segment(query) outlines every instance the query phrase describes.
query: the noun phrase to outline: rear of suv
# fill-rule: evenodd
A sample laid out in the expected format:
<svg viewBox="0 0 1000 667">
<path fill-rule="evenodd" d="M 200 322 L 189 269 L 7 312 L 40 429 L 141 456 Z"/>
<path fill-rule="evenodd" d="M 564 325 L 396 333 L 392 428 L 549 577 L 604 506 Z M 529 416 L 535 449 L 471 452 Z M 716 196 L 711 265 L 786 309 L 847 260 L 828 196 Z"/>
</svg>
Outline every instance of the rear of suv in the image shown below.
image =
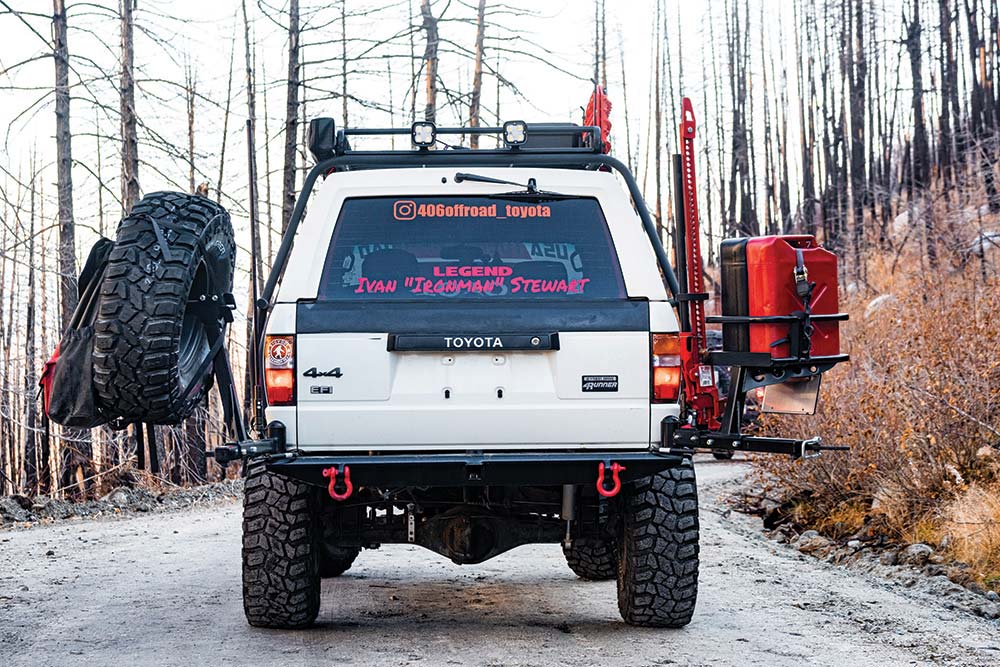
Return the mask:
<svg viewBox="0 0 1000 667">
<path fill-rule="evenodd" d="M 654 393 L 676 399 L 676 387 L 654 387 L 650 332 L 677 333 L 677 324 L 637 217 L 610 173 L 548 170 L 477 170 L 477 174 L 515 180 L 532 178 L 559 195 L 511 192 L 512 186 L 455 181 L 456 169 L 355 171 L 329 178 L 303 225 L 267 327 L 267 379 L 282 374 L 293 381 L 269 385 L 267 417 L 286 424 L 286 443 L 303 452 L 523 451 L 648 449 L 664 416 L 677 413 L 677 402 L 661 403 Z"/>
<path fill-rule="evenodd" d="M 575 147 L 565 150 L 538 145 L 489 151 L 405 151 L 358 164 L 340 132 L 341 149 L 325 154 L 300 197 L 301 210 L 314 182 L 323 178 L 276 264 L 263 339 L 260 401 L 274 452 L 247 461 L 243 562 L 245 612 L 252 625 L 287 628 L 309 626 L 319 613 L 320 579 L 345 572 L 362 550 L 393 542 L 422 545 L 460 564 L 477 564 L 524 543 L 560 543 L 571 571 L 586 580 L 617 579 L 619 608 L 627 623 L 678 628 L 689 622 L 695 606 L 698 564 L 697 490 L 690 458 L 661 448 L 661 422 L 680 416 L 679 328 L 647 224 L 617 176 L 599 162 L 615 160 L 581 146 L 579 127 L 561 133 Z"/>
<path fill-rule="evenodd" d="M 246 617 L 256 627 L 309 627 L 319 614 L 321 578 L 342 575 L 363 550 L 394 543 L 422 545 L 460 564 L 477 564 L 526 543 L 561 544 L 569 569 L 585 580 L 616 579 L 620 614 L 632 625 L 677 628 L 690 623 L 697 595 L 699 556 L 698 497 L 691 456 L 695 449 L 812 455 L 825 448 L 818 439 L 798 440 L 743 435 L 738 428 L 748 390 L 781 385 L 796 410 L 818 391 L 818 376 L 848 356 L 809 354 L 814 320 L 843 320 L 823 301 L 813 313 L 808 269 L 817 253 L 806 237 L 788 237 L 804 251 L 771 237 L 793 257 L 767 266 L 775 290 L 799 295 L 783 301 L 803 308 L 761 315 L 738 309 L 713 321 L 737 329 L 764 325 L 787 329 L 788 354 L 778 359 L 769 347 L 710 352 L 708 346 L 694 181 L 693 114 L 684 99 L 683 156 L 675 156 L 676 195 L 684 202 L 676 227 L 677 275 L 631 172 L 606 152 L 601 127 L 512 123 L 474 131 L 502 135 L 503 147 L 479 150 L 431 150 L 437 135 L 473 132 L 418 123 L 408 130 L 339 130 L 327 118 L 311 121 L 309 146 L 319 162 L 308 174 L 255 314 L 254 428 L 259 437 L 214 450 L 217 461 L 244 459 L 246 480 L 243 534 L 243 588 Z M 349 138 L 409 133 L 414 151 L 352 150 Z M 728 397 L 720 401 L 712 364 L 734 367 Z M 731 272 L 735 295 L 751 282 L 745 269 Z"/>
<path fill-rule="evenodd" d="M 432 168 L 346 171 L 325 178 L 298 233 L 266 325 L 264 371 L 268 423 L 281 432 L 283 456 L 250 467 L 247 483 L 244 561 L 246 612 L 252 624 L 273 627 L 310 625 L 318 613 L 320 577 L 343 573 L 362 549 L 396 542 L 420 544 L 462 564 L 478 563 L 525 543 L 561 543 L 570 568 L 583 579 L 618 579 L 620 609 L 626 621 L 640 625 L 681 626 L 690 620 L 696 597 L 698 557 L 697 499 L 694 472 L 687 458 L 659 451 L 661 420 L 679 414 L 678 326 L 651 245 L 633 205 L 613 174 L 596 169 Z M 288 541 L 293 532 L 302 538 L 290 551 Z M 489 180 L 535 184 L 529 188 Z"/>
</svg>

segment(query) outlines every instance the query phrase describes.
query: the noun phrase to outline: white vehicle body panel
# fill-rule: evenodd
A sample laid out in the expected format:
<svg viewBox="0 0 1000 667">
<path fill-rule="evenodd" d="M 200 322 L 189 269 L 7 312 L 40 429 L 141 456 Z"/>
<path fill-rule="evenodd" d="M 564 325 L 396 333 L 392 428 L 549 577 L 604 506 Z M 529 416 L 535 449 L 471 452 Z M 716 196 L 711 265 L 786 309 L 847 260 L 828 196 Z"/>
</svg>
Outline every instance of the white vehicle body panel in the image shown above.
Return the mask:
<svg viewBox="0 0 1000 667">
<path fill-rule="evenodd" d="M 296 407 L 267 407 L 267 419 L 285 422 L 289 447 L 307 451 L 642 449 L 659 440 L 659 424 L 664 416 L 678 414 L 678 404 L 650 404 L 650 332 L 675 332 L 678 328 L 650 245 L 628 197 L 611 173 L 550 169 L 469 169 L 477 174 L 519 182 L 536 179 L 540 189 L 596 199 L 605 216 L 621 268 L 628 299 L 648 300 L 649 327 L 643 331 L 559 331 L 559 349 L 540 351 L 501 350 L 400 352 L 387 350 L 388 334 L 401 331 L 296 332 L 296 304 L 316 299 L 331 238 L 344 200 L 359 197 L 472 196 L 510 192 L 511 186 L 472 182 L 454 183 L 456 169 L 430 168 L 348 172 L 331 176 L 319 186 L 295 241 L 265 331 L 274 334 L 296 334 Z M 583 392 L 581 376 L 617 375 L 616 392 Z M 305 376 L 307 368 L 340 368 L 340 378 Z M 444 321 L 440 333 L 469 334 L 470 330 L 455 331 Z"/>
</svg>

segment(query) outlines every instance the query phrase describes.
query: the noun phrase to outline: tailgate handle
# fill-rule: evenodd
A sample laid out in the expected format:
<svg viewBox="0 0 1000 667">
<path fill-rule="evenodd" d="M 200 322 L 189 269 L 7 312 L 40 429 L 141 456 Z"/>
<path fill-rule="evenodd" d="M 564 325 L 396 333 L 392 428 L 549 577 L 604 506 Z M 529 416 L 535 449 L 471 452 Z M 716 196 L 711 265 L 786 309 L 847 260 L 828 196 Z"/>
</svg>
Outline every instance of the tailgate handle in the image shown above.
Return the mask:
<svg viewBox="0 0 1000 667">
<path fill-rule="evenodd" d="M 445 351 L 450 352 L 475 351 L 550 351 L 559 349 L 559 336 L 557 332 L 543 333 L 493 334 L 475 333 L 425 334 L 388 334 L 387 351 Z"/>
</svg>

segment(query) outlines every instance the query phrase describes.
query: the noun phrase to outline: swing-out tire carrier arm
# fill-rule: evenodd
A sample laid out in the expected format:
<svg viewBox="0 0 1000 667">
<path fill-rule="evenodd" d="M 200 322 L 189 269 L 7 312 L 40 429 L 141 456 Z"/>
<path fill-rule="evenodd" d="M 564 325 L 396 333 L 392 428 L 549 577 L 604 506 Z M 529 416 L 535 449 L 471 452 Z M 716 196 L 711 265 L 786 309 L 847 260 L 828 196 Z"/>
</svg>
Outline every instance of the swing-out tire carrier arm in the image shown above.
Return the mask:
<svg viewBox="0 0 1000 667">
<path fill-rule="evenodd" d="M 705 430 L 683 424 L 674 417 L 667 417 L 661 423 L 661 450 L 680 455 L 689 456 L 697 450 L 701 450 L 763 453 L 788 455 L 794 458 L 811 458 L 819 455 L 820 451 L 844 451 L 850 449 L 845 446 L 824 445 L 818 437 L 807 439 L 797 439 L 751 436 L 735 432 L 731 433 Z"/>
</svg>

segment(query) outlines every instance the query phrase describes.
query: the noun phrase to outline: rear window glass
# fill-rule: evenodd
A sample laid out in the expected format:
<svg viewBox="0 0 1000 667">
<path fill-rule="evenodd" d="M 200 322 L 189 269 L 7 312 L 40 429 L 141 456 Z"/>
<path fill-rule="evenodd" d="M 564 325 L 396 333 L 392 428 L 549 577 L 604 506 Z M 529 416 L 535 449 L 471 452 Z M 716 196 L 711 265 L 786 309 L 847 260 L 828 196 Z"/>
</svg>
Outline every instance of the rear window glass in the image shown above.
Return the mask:
<svg viewBox="0 0 1000 667">
<path fill-rule="evenodd" d="M 626 297 L 621 271 L 605 218 L 596 200 L 587 198 L 420 197 L 412 198 L 357 198 L 344 201 L 326 259 L 319 296 L 324 299 L 370 300 L 478 299 L 614 299 Z"/>
</svg>

